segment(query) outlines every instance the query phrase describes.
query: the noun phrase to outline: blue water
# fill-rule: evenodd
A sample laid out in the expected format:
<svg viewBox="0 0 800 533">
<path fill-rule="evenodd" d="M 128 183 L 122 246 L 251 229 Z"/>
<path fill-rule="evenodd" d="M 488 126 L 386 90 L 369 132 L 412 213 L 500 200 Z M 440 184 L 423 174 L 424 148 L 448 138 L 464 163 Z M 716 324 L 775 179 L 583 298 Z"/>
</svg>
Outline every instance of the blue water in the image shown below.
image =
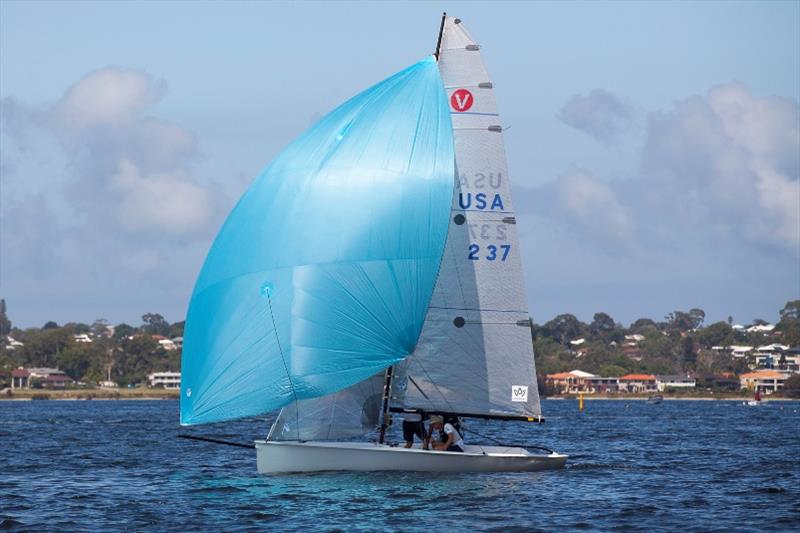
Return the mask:
<svg viewBox="0 0 800 533">
<path fill-rule="evenodd" d="M 522 441 L 546 445 L 572 455 L 565 470 L 540 473 L 499 474 L 343 473 L 265 477 L 256 475 L 254 451 L 175 438 L 182 431 L 246 442 L 264 434 L 269 418 L 181 430 L 176 401 L 34 402 L 0 402 L 0 528 L 14 530 L 104 531 L 109 530 L 339 530 L 535 530 L 550 531 L 558 529 L 653 531 L 800 530 L 800 403 L 776 403 L 756 408 L 743 407 L 740 402 L 665 402 L 657 406 L 638 401 L 591 401 L 582 415 L 574 401 L 544 401 L 547 424 L 471 423 L 472 429 L 513 443 Z M 473 443 L 481 440 L 467 433 Z"/>
</svg>

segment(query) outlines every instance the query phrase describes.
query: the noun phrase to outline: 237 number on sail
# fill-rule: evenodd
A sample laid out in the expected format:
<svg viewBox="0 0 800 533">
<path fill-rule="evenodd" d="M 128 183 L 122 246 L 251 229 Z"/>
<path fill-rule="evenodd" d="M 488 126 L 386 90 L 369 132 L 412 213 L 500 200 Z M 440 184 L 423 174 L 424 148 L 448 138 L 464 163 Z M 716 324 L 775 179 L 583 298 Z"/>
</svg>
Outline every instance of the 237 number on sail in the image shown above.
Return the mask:
<svg viewBox="0 0 800 533">
<path fill-rule="evenodd" d="M 512 245 L 505 244 L 497 246 L 493 244 L 487 245 L 482 252 L 480 245 L 472 243 L 469 247 L 469 252 L 468 259 L 477 261 L 482 259 L 490 261 L 506 261 Z"/>
</svg>

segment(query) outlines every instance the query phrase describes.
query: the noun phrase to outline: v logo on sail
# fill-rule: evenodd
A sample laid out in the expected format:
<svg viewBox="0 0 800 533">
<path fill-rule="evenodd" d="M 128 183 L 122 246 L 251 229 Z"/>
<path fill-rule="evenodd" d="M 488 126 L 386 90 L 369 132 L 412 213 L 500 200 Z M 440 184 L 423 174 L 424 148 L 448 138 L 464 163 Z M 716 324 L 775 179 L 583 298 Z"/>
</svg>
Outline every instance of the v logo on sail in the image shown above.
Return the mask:
<svg viewBox="0 0 800 533">
<path fill-rule="evenodd" d="M 463 88 L 455 91 L 451 97 L 451 107 L 457 111 L 462 112 L 468 111 L 472 107 L 474 99 L 471 92 Z"/>
</svg>

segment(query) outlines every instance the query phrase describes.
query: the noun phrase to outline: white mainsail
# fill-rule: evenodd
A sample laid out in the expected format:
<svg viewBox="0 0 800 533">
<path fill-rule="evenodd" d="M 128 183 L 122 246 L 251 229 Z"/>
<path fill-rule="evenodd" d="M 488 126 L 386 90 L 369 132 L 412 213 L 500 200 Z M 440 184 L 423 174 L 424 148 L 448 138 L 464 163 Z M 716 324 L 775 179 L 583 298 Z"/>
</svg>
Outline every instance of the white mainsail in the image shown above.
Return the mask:
<svg viewBox="0 0 800 533">
<path fill-rule="evenodd" d="M 438 64 L 450 103 L 454 138 L 457 177 L 446 247 L 430 306 L 416 349 L 398 368 L 393 395 L 403 407 L 464 414 L 539 417 L 541 412 L 534 363 L 530 323 L 501 125 L 496 106 L 493 85 L 485 69 L 478 46 L 457 18 L 445 17 Z"/>
<path fill-rule="evenodd" d="M 408 358 L 395 367 L 392 397 L 395 407 L 465 414 L 539 418 L 541 413 L 535 369 L 528 309 L 501 127 L 492 84 L 485 69 L 479 48 L 458 19 L 445 17 L 438 64 L 451 109 L 456 165 L 455 187 L 446 246 L 433 295 L 416 349 Z M 269 440 L 332 440 L 352 438 L 370 431 L 378 425 L 384 377 L 383 372 L 336 394 L 293 403 L 282 410 L 271 431 Z"/>
</svg>

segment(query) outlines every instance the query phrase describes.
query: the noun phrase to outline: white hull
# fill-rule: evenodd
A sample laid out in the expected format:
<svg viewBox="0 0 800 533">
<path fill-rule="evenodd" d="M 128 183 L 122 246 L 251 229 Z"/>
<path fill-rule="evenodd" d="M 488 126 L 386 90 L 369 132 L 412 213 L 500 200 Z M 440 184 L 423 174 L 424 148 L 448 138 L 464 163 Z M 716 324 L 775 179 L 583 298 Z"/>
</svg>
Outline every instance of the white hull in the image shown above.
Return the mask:
<svg viewBox="0 0 800 533">
<path fill-rule="evenodd" d="M 544 455 L 533 454 L 522 448 L 514 447 L 467 445 L 464 453 L 424 450 L 417 448 L 407 448 L 371 443 L 347 442 L 282 442 L 260 440 L 256 442 L 258 473 L 263 474 L 298 472 L 342 471 L 414 471 L 437 472 L 512 472 L 550 470 L 563 468 L 568 456 L 555 453 Z"/>
</svg>

